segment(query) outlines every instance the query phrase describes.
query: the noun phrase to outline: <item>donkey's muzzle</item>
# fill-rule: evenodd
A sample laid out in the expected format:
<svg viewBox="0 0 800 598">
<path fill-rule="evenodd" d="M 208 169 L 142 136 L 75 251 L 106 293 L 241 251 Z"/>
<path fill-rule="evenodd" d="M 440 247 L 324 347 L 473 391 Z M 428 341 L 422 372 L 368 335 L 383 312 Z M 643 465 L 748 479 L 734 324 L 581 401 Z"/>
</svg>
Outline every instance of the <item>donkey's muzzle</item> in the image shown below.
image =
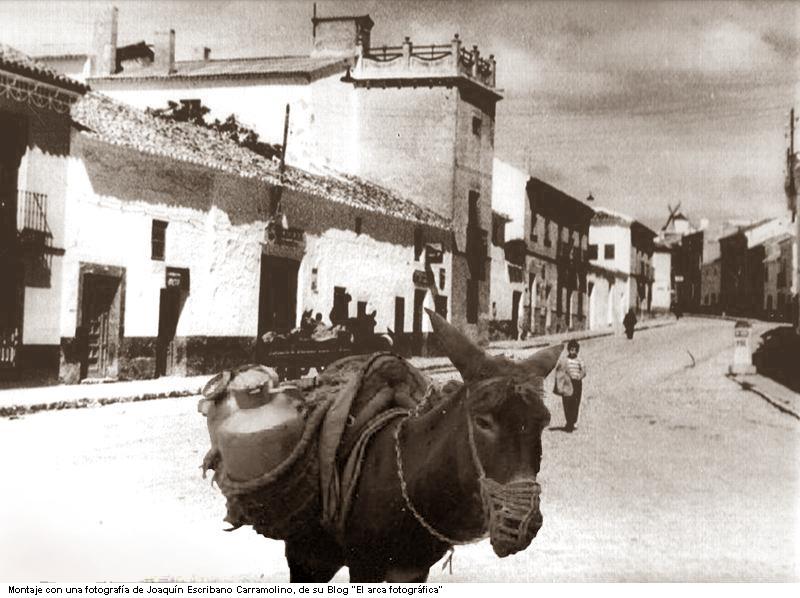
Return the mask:
<svg viewBox="0 0 800 598">
<path fill-rule="evenodd" d="M 542 525 L 543 519 L 540 509 L 541 486 L 532 478 L 518 480 L 505 484 L 500 484 L 489 478 L 480 479 L 482 502 L 487 513 L 490 540 L 495 553 L 502 558 L 523 550 L 528 547 Z"/>
</svg>

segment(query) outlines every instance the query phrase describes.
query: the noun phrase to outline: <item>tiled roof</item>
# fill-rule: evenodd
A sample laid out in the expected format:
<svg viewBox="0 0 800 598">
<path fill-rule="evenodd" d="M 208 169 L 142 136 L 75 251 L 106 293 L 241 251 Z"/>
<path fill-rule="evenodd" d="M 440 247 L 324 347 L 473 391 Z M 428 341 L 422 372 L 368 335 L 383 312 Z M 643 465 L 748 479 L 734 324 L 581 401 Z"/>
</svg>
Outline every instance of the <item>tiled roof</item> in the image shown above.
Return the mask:
<svg viewBox="0 0 800 598">
<path fill-rule="evenodd" d="M 623 214 L 604 208 L 595 208 L 595 213 L 591 221 L 592 225 L 615 224 L 626 226 L 630 226 L 633 222 L 633 218 Z"/>
<path fill-rule="evenodd" d="M 80 93 L 87 91 L 88 87 L 70 78 L 58 73 L 49 67 L 33 59 L 29 56 L 5 44 L 0 43 L 0 68 L 11 72 L 54 85 L 60 88 Z"/>
<path fill-rule="evenodd" d="M 186 123 L 176 123 L 151 116 L 142 111 L 95 92 L 90 92 L 72 107 L 72 120 L 86 130 L 84 134 L 111 144 L 127 147 L 146 153 L 195 164 L 249 178 L 256 178 L 273 185 L 279 183 L 279 168 L 277 163 L 259 155 L 233 142 L 212 130 Z M 285 175 L 285 187 L 359 208 L 448 230 L 453 228 L 448 220 L 378 185 L 353 176 L 332 172 L 330 176 L 314 174 L 288 165 Z"/>
<path fill-rule="evenodd" d="M 210 78 L 243 78 L 263 76 L 311 76 L 321 71 L 338 66 L 344 72 L 349 63 L 346 58 L 338 57 L 281 56 L 273 57 L 180 61 L 175 61 L 175 72 L 168 75 L 152 64 L 138 65 L 125 65 L 123 72 L 101 78 L 107 80 L 142 79 Z"/>
</svg>

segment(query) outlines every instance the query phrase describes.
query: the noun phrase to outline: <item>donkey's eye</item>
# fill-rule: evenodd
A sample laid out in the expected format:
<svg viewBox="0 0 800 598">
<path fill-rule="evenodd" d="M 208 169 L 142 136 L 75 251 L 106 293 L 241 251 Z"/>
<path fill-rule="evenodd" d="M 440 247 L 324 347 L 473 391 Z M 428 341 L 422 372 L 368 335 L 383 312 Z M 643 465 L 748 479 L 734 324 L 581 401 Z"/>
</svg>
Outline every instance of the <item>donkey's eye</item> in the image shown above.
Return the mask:
<svg viewBox="0 0 800 598">
<path fill-rule="evenodd" d="M 487 416 L 480 415 L 475 417 L 475 423 L 477 427 L 483 431 L 492 431 L 494 427 L 494 424 L 491 418 Z"/>
</svg>

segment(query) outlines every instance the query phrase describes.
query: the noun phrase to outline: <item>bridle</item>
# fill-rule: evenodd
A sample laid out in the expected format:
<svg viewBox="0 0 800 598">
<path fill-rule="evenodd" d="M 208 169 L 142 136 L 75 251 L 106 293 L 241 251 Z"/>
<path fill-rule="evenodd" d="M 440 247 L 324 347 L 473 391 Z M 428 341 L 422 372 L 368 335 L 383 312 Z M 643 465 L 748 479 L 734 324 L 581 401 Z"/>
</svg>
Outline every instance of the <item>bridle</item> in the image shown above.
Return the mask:
<svg viewBox="0 0 800 598">
<path fill-rule="evenodd" d="M 403 424 L 409 419 L 417 416 L 427 404 L 433 392 L 432 384 L 428 389 L 423 399 L 414 410 L 401 419 L 394 432 L 397 471 L 402 495 L 407 507 L 420 525 L 432 536 L 441 542 L 450 546 L 474 543 L 490 536 L 494 545 L 496 541 L 507 546 L 520 548 L 532 538 L 531 529 L 537 522 L 534 515 L 539 513 L 539 499 L 541 488 L 535 478 L 526 478 L 505 484 L 501 484 L 487 477 L 477 449 L 474 434 L 474 426 L 470 417 L 469 409 L 465 409 L 472 464 L 476 471 L 484 514 L 484 528 L 479 536 L 463 540 L 454 539 L 438 531 L 415 508 L 408 493 L 403 467 L 400 437 Z"/>
</svg>

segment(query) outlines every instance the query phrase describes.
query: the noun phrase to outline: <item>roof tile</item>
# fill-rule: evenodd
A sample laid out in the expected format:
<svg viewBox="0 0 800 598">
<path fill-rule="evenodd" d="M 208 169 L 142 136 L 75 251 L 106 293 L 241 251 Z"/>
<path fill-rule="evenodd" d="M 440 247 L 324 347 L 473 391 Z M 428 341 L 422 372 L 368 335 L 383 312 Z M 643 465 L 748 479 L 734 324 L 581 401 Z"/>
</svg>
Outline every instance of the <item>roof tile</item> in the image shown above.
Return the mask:
<svg viewBox="0 0 800 598">
<path fill-rule="evenodd" d="M 16 73 L 46 82 L 68 90 L 82 93 L 90 89 L 81 83 L 59 73 L 51 68 L 8 45 L 0 43 L 0 67 Z"/>
<path fill-rule="evenodd" d="M 275 186 L 280 181 L 278 164 L 235 143 L 215 131 L 187 123 L 178 123 L 158 118 L 96 92 L 90 92 L 72 107 L 72 119 L 87 131 L 83 133 L 111 144 L 132 148 L 149 154 L 158 155 L 223 171 L 249 178 L 257 178 Z M 330 175 L 315 174 L 288 165 L 285 175 L 286 188 L 319 196 L 336 202 L 402 219 L 449 230 L 453 227 L 448 220 L 379 185 L 354 176 L 331 171 Z"/>
</svg>

